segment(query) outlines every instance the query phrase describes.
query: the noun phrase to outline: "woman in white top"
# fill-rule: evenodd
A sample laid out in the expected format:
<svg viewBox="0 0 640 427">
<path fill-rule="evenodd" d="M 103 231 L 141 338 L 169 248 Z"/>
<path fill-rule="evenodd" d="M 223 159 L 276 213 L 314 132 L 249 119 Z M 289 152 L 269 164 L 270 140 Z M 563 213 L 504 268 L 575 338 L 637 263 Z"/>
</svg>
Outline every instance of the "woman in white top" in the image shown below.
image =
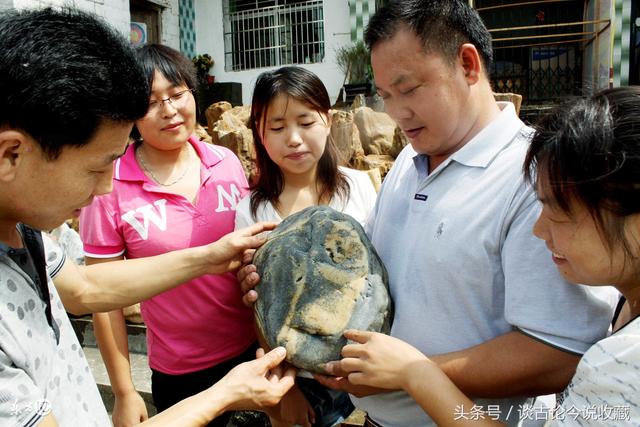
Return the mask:
<svg viewBox="0 0 640 427">
<path fill-rule="evenodd" d="M 324 85 L 316 75 L 301 67 L 283 67 L 274 71 L 265 72 L 258 77 L 253 95 L 250 124 L 254 137 L 258 175 L 251 187 L 251 194 L 240 201 L 236 209 L 236 228 L 242 228 L 259 221 L 279 222 L 288 216 L 311 206 L 326 205 L 352 216 L 363 225 L 375 203 L 376 193 L 371 181 L 366 173 L 338 166 L 336 148 L 330 137 L 331 121 L 329 96 Z M 273 426 L 298 424 L 303 425 L 330 426 L 336 424 L 349 415 L 353 407 L 346 393 L 327 389 L 313 380 L 298 377 L 297 386 L 285 398 L 278 409 L 270 412 Z"/>
<path fill-rule="evenodd" d="M 640 426 L 640 87 L 627 87 L 606 90 L 591 97 L 572 101 L 556 110 L 541 122 L 533 139 L 524 166 L 525 174 L 536 186 L 542 209 L 533 231 L 536 236 L 544 240 L 559 271 L 570 282 L 595 286 L 614 285 L 623 296 L 611 336 L 596 343 L 584 354 L 569 385 L 560 398 L 548 425 L 575 426 L 593 425 L 624 426 Z M 346 331 L 344 336 L 356 342 L 343 347 L 343 360 L 330 363 L 328 369 L 332 374 L 348 378 L 350 383 L 377 387 L 406 390 L 439 425 L 500 425 L 486 408 L 477 408 L 430 359 L 407 343 L 385 335 L 361 331 Z"/>
</svg>

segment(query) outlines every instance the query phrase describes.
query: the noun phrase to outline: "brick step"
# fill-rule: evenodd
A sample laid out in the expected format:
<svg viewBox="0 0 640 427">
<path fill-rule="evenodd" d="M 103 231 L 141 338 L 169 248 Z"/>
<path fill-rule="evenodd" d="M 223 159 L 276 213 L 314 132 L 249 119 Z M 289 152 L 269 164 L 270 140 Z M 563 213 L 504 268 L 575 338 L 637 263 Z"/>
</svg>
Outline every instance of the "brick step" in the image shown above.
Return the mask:
<svg viewBox="0 0 640 427">
<path fill-rule="evenodd" d="M 97 347 L 92 318 L 91 316 L 85 316 L 70 319 L 79 341 L 81 345 L 89 347 Z M 129 346 L 129 352 L 139 354 L 147 355 L 146 338 L 146 326 L 143 324 L 138 324 L 126 323 Z"/>
</svg>

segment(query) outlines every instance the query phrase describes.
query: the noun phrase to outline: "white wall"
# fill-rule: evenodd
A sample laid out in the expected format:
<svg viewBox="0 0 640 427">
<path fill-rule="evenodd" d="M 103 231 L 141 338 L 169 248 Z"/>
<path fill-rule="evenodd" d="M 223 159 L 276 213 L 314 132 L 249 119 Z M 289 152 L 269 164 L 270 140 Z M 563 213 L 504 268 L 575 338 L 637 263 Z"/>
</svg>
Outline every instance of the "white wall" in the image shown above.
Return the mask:
<svg viewBox="0 0 640 427">
<path fill-rule="evenodd" d="M 65 6 L 71 6 L 82 10 L 91 12 L 103 18 L 128 38 L 130 31 L 130 19 L 129 0 L 0 0 L 0 7 L 14 7 L 19 9 L 28 8 L 36 8 L 50 6 L 56 7 Z M 149 0 L 150 2 L 163 7 L 161 22 L 162 33 L 161 38 L 163 44 L 166 44 L 174 48 L 179 49 L 179 0 Z"/>
<path fill-rule="evenodd" d="M 215 76 L 216 82 L 242 82 L 242 96 L 244 104 L 249 104 L 257 75 L 270 68 L 264 68 L 235 72 L 226 72 L 224 64 L 223 16 L 222 0 L 195 0 L 196 27 L 196 54 L 209 53 L 215 61 L 214 66 L 209 73 Z M 340 46 L 350 43 L 350 28 L 348 0 L 324 0 L 325 57 L 321 64 L 300 64 L 318 75 L 322 80 L 327 88 L 332 102 L 334 102 L 343 83 L 344 76 L 335 63 L 335 52 Z"/>
<path fill-rule="evenodd" d="M 71 6 L 86 11 L 92 12 L 104 18 L 108 22 L 128 37 L 130 31 L 129 26 L 130 17 L 129 10 L 129 0 L 13 0 L 13 6 L 18 9 L 27 8 L 36 8 L 50 6 L 58 7 L 63 6 Z"/>
</svg>

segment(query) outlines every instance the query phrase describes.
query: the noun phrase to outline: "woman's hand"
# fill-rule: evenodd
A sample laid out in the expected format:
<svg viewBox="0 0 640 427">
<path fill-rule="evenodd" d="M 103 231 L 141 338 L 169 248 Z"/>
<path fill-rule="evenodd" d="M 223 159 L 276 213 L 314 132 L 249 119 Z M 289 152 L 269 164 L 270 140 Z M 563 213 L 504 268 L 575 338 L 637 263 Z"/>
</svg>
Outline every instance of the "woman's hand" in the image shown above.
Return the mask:
<svg viewBox="0 0 640 427">
<path fill-rule="evenodd" d="M 143 399 L 137 391 L 133 390 L 131 392 L 120 395 L 116 395 L 112 415 L 112 420 L 114 427 L 128 427 L 140 424 L 142 422 L 148 419 L 148 415 L 145 403 Z"/>
<path fill-rule="evenodd" d="M 258 297 L 258 295 L 254 288 L 256 287 L 260 279 L 259 275 L 258 275 L 256 266 L 252 263 L 255 250 L 249 249 L 243 255 L 242 261 L 243 267 L 237 272 L 237 280 L 240 285 L 243 296 L 242 299 L 244 304 L 249 307 L 253 307 Z"/>
<path fill-rule="evenodd" d="M 346 330 L 343 336 L 356 343 L 345 345 L 342 350 L 343 359 L 336 362 L 330 362 L 327 368 L 330 373 L 338 374 L 348 379 L 349 383 L 356 385 L 361 385 L 393 390 L 402 389 L 406 387 L 415 367 L 429 361 L 427 357 L 414 347 L 400 340 L 384 334 L 366 331 Z"/>
</svg>

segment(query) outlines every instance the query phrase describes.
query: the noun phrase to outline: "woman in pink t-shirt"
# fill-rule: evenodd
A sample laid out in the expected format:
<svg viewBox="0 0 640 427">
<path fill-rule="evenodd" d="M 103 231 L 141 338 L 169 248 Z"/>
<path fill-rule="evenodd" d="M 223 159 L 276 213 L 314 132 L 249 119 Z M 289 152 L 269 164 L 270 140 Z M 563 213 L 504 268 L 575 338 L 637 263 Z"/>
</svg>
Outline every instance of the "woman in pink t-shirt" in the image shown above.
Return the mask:
<svg viewBox="0 0 640 427">
<path fill-rule="evenodd" d="M 225 148 L 200 142 L 193 134 L 196 121 L 196 105 L 193 93 L 197 82 L 192 63 L 177 51 L 162 45 L 147 45 L 138 50 L 151 86 L 149 109 L 145 117 L 137 122 L 134 129 L 140 135 L 114 166 L 113 193 L 96 198 L 81 214 L 81 230 L 87 263 L 144 257 L 212 242 L 234 230 L 236 205 L 249 189 L 241 164 L 235 155 Z M 242 304 L 240 292 L 234 274 L 203 276 L 142 303 L 141 309 L 147 328 L 147 347 L 152 376 L 152 393 L 158 412 L 211 386 L 237 364 L 255 357 L 255 337 L 252 312 Z M 113 413 L 114 426 L 135 424 L 148 418 L 144 403 L 131 381 L 126 329 L 121 311 L 95 315 L 95 331 L 109 374 L 116 400 Z M 217 419 L 211 425 L 227 425 L 228 415 Z"/>
</svg>

